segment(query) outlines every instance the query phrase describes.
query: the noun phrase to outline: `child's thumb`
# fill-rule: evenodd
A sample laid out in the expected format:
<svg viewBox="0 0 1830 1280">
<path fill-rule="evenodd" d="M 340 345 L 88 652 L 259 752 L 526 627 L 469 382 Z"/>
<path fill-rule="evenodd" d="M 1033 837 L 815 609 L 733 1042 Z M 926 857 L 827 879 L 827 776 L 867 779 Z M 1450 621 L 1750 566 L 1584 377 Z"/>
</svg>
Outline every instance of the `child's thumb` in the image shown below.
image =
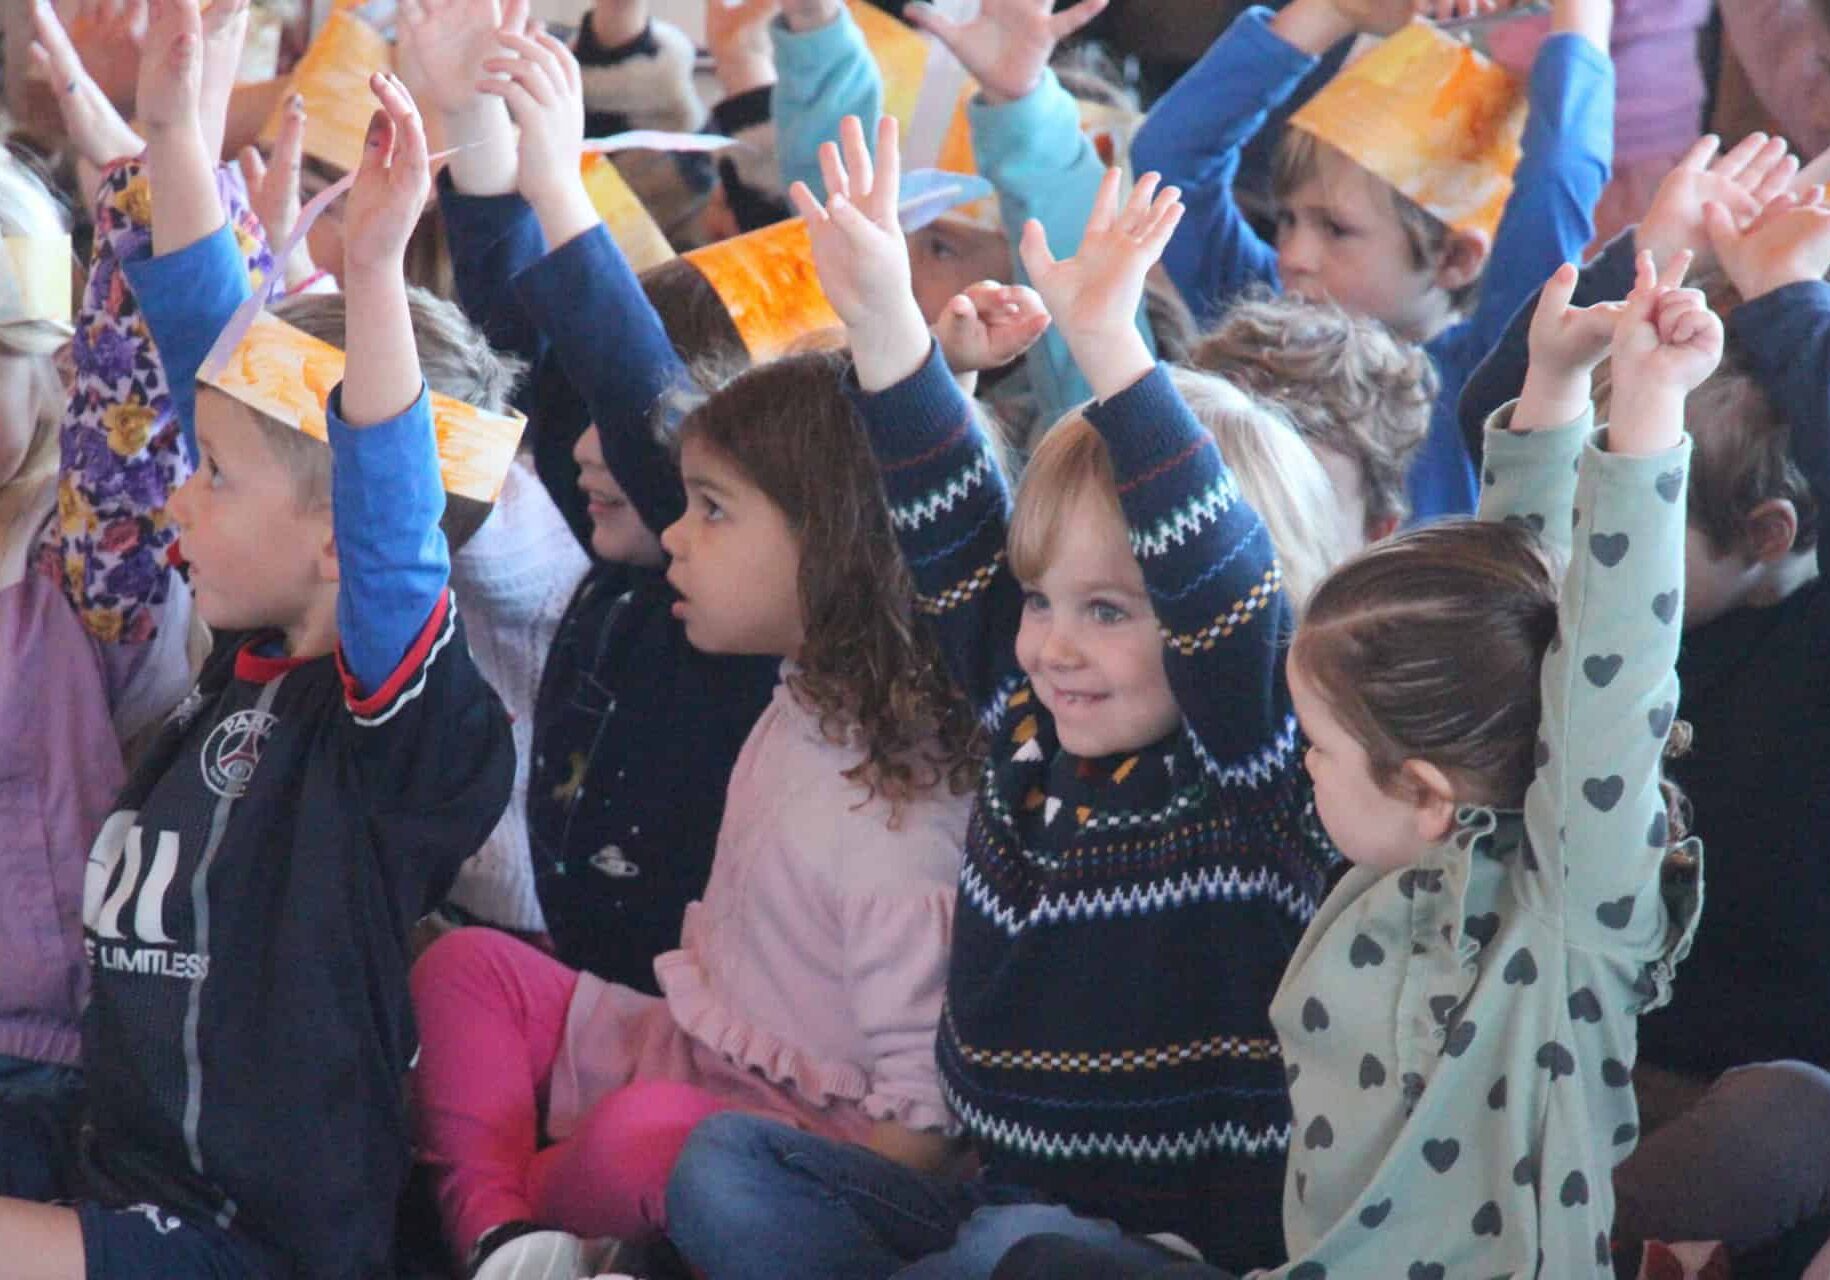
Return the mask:
<svg viewBox="0 0 1830 1280">
<path fill-rule="evenodd" d="M 1058 263 L 1048 246 L 1046 233 L 1040 222 L 1032 218 L 1025 223 L 1020 239 L 1019 250 L 1023 265 L 1033 281 L 1037 280 Z"/>
<path fill-rule="evenodd" d="M 1732 216 L 1725 205 L 1716 201 L 1707 201 L 1703 209 L 1704 227 L 1712 248 L 1720 258 L 1725 251 L 1739 236 Z"/>
</svg>

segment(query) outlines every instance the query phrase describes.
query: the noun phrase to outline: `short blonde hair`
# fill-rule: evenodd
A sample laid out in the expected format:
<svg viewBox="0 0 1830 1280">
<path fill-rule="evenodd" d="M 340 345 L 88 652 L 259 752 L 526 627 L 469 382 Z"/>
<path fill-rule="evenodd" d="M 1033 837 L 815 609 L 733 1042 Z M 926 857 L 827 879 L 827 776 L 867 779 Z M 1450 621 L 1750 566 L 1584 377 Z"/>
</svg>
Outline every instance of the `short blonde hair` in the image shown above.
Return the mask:
<svg viewBox="0 0 1830 1280">
<path fill-rule="evenodd" d="M 1316 586 L 1346 556 L 1346 539 L 1335 514 L 1337 505 L 1326 471 L 1286 419 L 1220 377 L 1182 368 L 1171 368 L 1172 382 L 1195 416 L 1213 436 L 1244 497 L 1262 517 L 1282 567 L 1287 595 L 1297 616 Z M 1009 567 L 1019 580 L 1033 580 L 1049 568 L 1064 522 L 1089 499 L 1127 528 L 1109 452 L 1097 429 L 1078 411 L 1062 419 L 1046 433 L 1030 459 L 1017 494 L 1008 537 Z"/>
</svg>

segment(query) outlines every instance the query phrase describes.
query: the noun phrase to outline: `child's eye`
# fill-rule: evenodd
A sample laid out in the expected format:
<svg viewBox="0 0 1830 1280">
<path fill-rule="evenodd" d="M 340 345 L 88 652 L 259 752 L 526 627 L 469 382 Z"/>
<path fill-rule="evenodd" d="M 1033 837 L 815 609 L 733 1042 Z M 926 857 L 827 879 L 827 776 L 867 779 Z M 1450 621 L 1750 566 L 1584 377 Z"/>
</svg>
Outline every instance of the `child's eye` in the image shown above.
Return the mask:
<svg viewBox="0 0 1830 1280">
<path fill-rule="evenodd" d="M 705 507 L 705 519 L 709 522 L 721 521 L 725 514 L 721 506 L 714 500 L 708 497 L 702 499 Z"/>
<path fill-rule="evenodd" d="M 929 251 L 934 258 L 939 261 L 950 260 L 958 256 L 953 246 L 945 240 L 939 237 L 929 237 Z"/>
<path fill-rule="evenodd" d="M 1293 213 L 1286 209 L 1279 209 L 1275 212 L 1274 219 L 1276 228 L 1280 231 L 1291 230 L 1295 225 L 1296 220 Z"/>
<path fill-rule="evenodd" d="M 1027 611 L 1036 612 L 1046 612 L 1050 606 L 1047 597 L 1040 592 L 1028 591 L 1024 595 L 1024 606 Z"/>
<path fill-rule="evenodd" d="M 1333 219 L 1324 219 L 1324 229 L 1329 236 L 1337 239 L 1350 237 L 1353 233 L 1352 229 Z"/>
<path fill-rule="evenodd" d="M 207 469 L 210 488 L 218 488 L 221 481 L 222 473 L 212 457 L 205 455 L 205 465 Z"/>
<path fill-rule="evenodd" d="M 1105 625 L 1116 625 L 1129 620 L 1130 615 L 1122 606 L 1108 601 L 1095 600 L 1088 606 L 1095 621 Z"/>
</svg>

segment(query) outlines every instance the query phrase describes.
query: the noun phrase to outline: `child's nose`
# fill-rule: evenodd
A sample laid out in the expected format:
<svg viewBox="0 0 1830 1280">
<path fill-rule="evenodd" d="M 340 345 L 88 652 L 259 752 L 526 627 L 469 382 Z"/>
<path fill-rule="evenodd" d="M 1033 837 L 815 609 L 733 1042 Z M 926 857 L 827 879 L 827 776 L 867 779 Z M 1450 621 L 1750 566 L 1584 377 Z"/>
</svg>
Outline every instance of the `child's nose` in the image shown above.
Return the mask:
<svg viewBox="0 0 1830 1280">
<path fill-rule="evenodd" d="M 572 451 L 573 460 L 581 466 L 595 466 L 602 467 L 604 463 L 601 443 L 596 425 L 592 423 L 579 437 Z"/>
<path fill-rule="evenodd" d="M 1045 636 L 1041 651 L 1042 660 L 1047 665 L 1057 667 L 1071 667 L 1080 665 L 1082 659 L 1080 651 L 1070 629 L 1059 624 L 1052 624 Z"/>
<path fill-rule="evenodd" d="M 193 486 L 199 483 L 200 470 L 193 472 L 169 499 L 167 505 L 168 515 L 181 529 L 191 523 L 188 514 L 190 498 Z"/>
<path fill-rule="evenodd" d="M 679 559 L 683 557 L 685 539 L 683 531 L 684 519 L 680 519 L 666 527 L 662 532 L 659 539 L 663 550 L 670 558 Z"/>
</svg>

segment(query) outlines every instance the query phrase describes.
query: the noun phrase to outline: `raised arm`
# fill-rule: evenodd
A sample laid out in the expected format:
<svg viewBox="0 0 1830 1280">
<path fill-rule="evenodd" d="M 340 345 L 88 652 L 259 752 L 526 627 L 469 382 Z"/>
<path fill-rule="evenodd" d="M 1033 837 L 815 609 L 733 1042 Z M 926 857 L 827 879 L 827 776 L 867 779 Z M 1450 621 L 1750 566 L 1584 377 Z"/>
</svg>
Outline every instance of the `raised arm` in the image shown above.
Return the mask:
<svg viewBox="0 0 1830 1280">
<path fill-rule="evenodd" d="M 333 525 L 340 567 L 337 612 L 342 659 L 359 692 L 370 697 L 382 691 L 444 604 L 449 571 L 448 549 L 439 524 L 445 506 L 429 399 L 420 369 L 404 279 L 403 254 L 431 188 L 423 122 L 402 84 L 388 73 L 377 73 L 370 84 L 382 107 L 371 120 L 363 158 L 345 213 L 345 288 L 348 304 L 346 365 L 343 382 L 331 397 L 328 414 L 333 464 Z"/>
<path fill-rule="evenodd" d="M 785 188 L 799 181 L 822 198 L 826 195 L 819 159 L 820 146 L 838 134 L 841 119 L 853 115 L 873 128 L 883 109 L 882 75 L 856 23 L 841 0 L 786 0 L 780 18 L 769 26 L 778 78 L 772 92 L 771 106 L 779 166 Z"/>
<path fill-rule="evenodd" d="M 515 287 L 527 314 L 553 351 L 598 428 L 606 464 L 649 530 L 657 536 L 684 511 L 684 496 L 676 466 L 657 429 L 656 414 L 667 395 L 687 383 L 686 371 L 639 283 L 598 216 L 584 188 L 579 163 L 584 117 L 580 69 L 569 48 L 541 31 L 530 37 L 502 34 L 502 55 L 485 64 L 499 79 L 488 82 L 490 92 L 502 95 L 519 130 L 519 187 L 552 251 L 520 273 Z"/>
<path fill-rule="evenodd" d="M 1165 672 L 1185 720 L 1218 776 L 1258 778 L 1295 760 L 1295 719 L 1283 676 L 1282 649 L 1293 623 L 1274 549 L 1264 524 L 1243 497 L 1211 434 L 1195 419 L 1130 322 L 1147 274 L 1174 233 L 1183 213 L 1175 188 L 1157 189 L 1156 174 L 1144 174 L 1121 209 L 1118 170 L 1106 174 L 1075 257 L 1055 261 L 1038 223 L 1026 227 L 1023 250 L 1030 273 L 1098 399 L 1087 415 L 1108 447 L 1131 540 L 1164 641 Z"/>
<path fill-rule="evenodd" d="M 1530 889 L 1536 910 L 1560 916 L 1572 945 L 1641 962 L 1666 962 L 1671 941 L 1660 897 L 1660 872 L 1670 840 L 1659 767 L 1679 694 L 1674 670 L 1682 621 L 1689 442 L 1683 433 L 1684 397 L 1714 368 L 1722 346 L 1722 327 L 1695 291 L 1678 289 L 1682 261 L 1660 278 L 1642 254 L 1636 288 L 1618 317 L 1613 339 L 1614 419 L 1583 455 L 1575 509 L 1574 541 L 1559 606 L 1558 642 L 1550 646 L 1543 663 L 1540 766 L 1526 796 L 1526 825 L 1538 858 Z"/>
<path fill-rule="evenodd" d="M 1469 370 L 1500 340 L 1515 312 L 1561 264 L 1578 260 L 1594 234 L 1594 207 L 1609 179 L 1612 164 L 1615 79 L 1605 40 L 1613 0 L 1558 0 L 1551 33 L 1538 52 L 1530 77 L 1528 113 L 1513 190 L 1496 233 L 1473 314 L 1448 337 L 1465 355 L 1439 363 Z"/>
<path fill-rule="evenodd" d="M 1080 126 L 1078 107 L 1047 66 L 1058 44 L 1103 11 L 1107 0 L 1083 0 L 1055 13 L 1050 0 L 987 0 L 972 22 L 954 23 L 928 4 L 910 5 L 909 18 L 945 44 L 980 86 L 967 107 L 977 168 L 997 189 L 1000 213 L 1014 255 L 1023 228 L 1032 218 L 1041 221 L 1052 242 L 1071 252 L 1091 211 L 1104 166 Z M 1044 421 L 1048 423 L 1092 394 L 1058 335 L 1048 334 L 1026 360 Z M 1141 307 L 1137 319 L 1147 342 L 1152 341 Z"/>
<path fill-rule="evenodd" d="M 896 214 L 899 183 L 898 129 L 893 117 L 884 116 L 877 127 L 877 162 L 874 166 L 857 117 L 847 117 L 841 128 L 842 149 L 827 142 L 821 153 L 828 199 L 823 206 L 802 183 L 790 189 L 791 200 L 807 222 L 820 282 L 847 329 L 859 388 L 854 395 L 883 475 L 893 524 L 916 585 L 918 608 L 933 620 L 952 674 L 982 716 L 991 717 L 1018 674 L 1015 643 L 1023 596 L 1005 561 L 1008 494 L 992 445 L 945 366 L 913 297 L 906 247 Z"/>
<path fill-rule="evenodd" d="M 1830 208 L 1820 187 L 1801 200 L 1783 196 L 1753 227 L 1740 231 L 1726 207 L 1711 205 L 1708 215 L 1710 238 L 1719 260 L 1745 301 L 1728 318 L 1728 329 L 1749 362 L 1760 384 L 1789 425 L 1791 453 L 1821 507 L 1830 504 L 1830 353 L 1830 284 L 1823 278 L 1830 269 Z M 1830 566 L 1830 538 L 1819 537 L 1819 565 Z"/>
<path fill-rule="evenodd" d="M 72 393 L 61 425 L 60 534 L 65 591 L 90 632 L 103 641 L 142 642 L 158 634 L 173 594 L 169 553 L 177 534 L 164 515 L 167 499 L 190 475 L 195 451 L 190 439 L 196 368 L 223 322 L 249 290 L 250 272 L 264 277 L 273 267 L 234 170 L 211 167 L 195 134 L 198 81 L 220 69 L 218 28 L 180 7 L 164 11 L 140 67 L 153 83 L 142 91 L 146 114 L 163 122 L 149 161 L 135 160 L 110 168 L 96 193 L 91 268 L 76 318 Z M 182 242 L 179 252 L 151 261 L 156 221 L 169 213 L 188 224 L 168 231 L 166 242 Z M 148 173 L 161 154 L 170 152 L 156 184 Z"/>
</svg>

